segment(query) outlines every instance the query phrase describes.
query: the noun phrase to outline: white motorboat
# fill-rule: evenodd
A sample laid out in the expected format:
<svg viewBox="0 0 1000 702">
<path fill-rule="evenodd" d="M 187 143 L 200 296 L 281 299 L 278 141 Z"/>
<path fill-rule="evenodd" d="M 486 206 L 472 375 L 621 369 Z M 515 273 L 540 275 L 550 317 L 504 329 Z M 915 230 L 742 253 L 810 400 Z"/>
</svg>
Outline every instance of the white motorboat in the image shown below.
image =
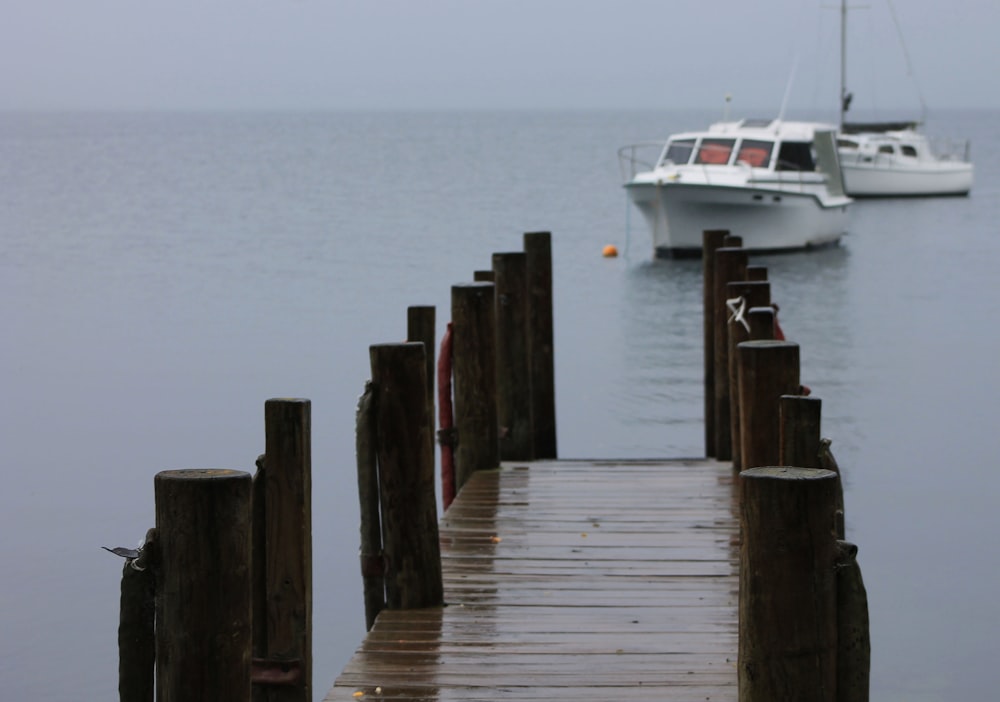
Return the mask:
<svg viewBox="0 0 1000 702">
<path fill-rule="evenodd" d="M 845 190 L 851 197 L 882 197 L 968 195 L 973 183 L 973 166 L 969 159 L 968 141 L 959 148 L 937 140 L 933 145 L 928 137 L 917 130 L 919 122 L 885 122 L 847 123 L 845 117 L 853 98 L 846 85 L 847 61 L 847 0 L 841 0 L 840 135 L 838 146 Z"/>
<path fill-rule="evenodd" d="M 742 238 L 745 249 L 763 252 L 791 251 L 835 244 L 847 230 L 848 205 L 853 201 L 844 193 L 833 125 L 774 119 L 715 123 L 705 131 L 674 134 L 664 143 L 658 143 L 658 157 L 653 161 L 647 159 L 654 144 L 650 142 L 622 147 L 618 153 L 628 194 L 651 228 L 655 255 L 662 257 L 699 256 L 704 229 L 725 229 Z"/>
</svg>

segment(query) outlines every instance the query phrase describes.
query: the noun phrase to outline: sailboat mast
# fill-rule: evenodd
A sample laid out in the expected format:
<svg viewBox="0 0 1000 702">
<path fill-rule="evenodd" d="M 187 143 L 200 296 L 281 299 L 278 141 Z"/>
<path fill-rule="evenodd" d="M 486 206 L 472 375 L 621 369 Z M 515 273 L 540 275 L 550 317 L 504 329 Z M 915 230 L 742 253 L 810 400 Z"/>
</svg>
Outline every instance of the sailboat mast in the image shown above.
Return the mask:
<svg viewBox="0 0 1000 702">
<path fill-rule="evenodd" d="M 847 0 L 841 0 L 841 23 L 840 32 L 841 36 L 840 65 L 840 118 L 839 122 L 842 128 L 844 123 L 847 106 L 846 67 L 847 25 Z"/>
</svg>

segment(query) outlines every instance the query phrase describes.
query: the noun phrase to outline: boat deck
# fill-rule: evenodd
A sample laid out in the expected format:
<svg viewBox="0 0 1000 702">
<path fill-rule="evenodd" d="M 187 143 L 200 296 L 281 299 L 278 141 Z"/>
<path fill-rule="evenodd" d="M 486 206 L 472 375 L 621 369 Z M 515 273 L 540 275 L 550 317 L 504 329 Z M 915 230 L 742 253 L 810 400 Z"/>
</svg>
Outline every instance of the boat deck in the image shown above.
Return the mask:
<svg viewBox="0 0 1000 702">
<path fill-rule="evenodd" d="M 475 473 L 439 523 L 446 607 L 382 613 L 324 700 L 452 700 L 456 701 L 633 699 L 698 702 L 737 699 L 738 524 L 731 464 L 710 460 L 548 461 L 505 465 L 501 470 Z"/>
</svg>

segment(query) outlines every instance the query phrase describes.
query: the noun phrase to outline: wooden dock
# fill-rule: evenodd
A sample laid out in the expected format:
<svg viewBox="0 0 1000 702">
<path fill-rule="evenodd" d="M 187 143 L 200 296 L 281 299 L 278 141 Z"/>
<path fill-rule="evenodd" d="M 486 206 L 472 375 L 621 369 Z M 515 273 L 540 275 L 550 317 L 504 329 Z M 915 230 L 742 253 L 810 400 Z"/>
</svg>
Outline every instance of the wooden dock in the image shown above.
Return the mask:
<svg viewBox="0 0 1000 702">
<path fill-rule="evenodd" d="M 475 472 L 442 518 L 439 528 L 446 607 L 383 611 L 325 700 L 571 700 L 652 699 L 675 702 L 737 699 L 738 526 L 732 464 L 709 460 L 625 461 L 506 462 L 500 470 Z"/>
</svg>

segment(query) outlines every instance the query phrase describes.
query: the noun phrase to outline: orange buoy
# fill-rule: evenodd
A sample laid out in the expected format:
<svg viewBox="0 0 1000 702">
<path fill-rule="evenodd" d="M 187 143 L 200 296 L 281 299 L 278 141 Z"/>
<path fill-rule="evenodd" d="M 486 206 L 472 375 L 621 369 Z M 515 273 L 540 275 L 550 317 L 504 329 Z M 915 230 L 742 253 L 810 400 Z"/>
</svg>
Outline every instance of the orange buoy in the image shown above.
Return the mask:
<svg viewBox="0 0 1000 702">
<path fill-rule="evenodd" d="M 604 247 L 603 252 L 603 257 L 617 257 L 618 253 L 617 248 L 613 245 L 609 244 Z"/>
</svg>

